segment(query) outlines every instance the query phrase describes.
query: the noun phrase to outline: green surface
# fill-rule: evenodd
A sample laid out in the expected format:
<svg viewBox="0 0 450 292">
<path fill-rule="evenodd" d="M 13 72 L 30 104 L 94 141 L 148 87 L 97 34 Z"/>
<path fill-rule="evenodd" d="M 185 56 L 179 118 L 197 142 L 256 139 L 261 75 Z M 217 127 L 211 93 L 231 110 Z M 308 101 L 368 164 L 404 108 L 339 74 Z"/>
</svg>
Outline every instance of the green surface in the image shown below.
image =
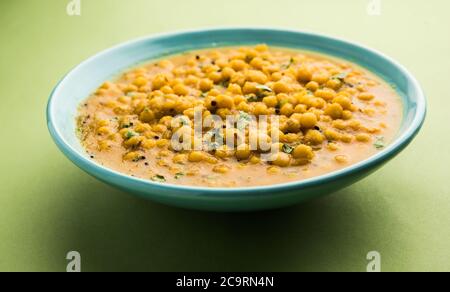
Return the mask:
<svg viewBox="0 0 450 292">
<path fill-rule="evenodd" d="M 259 0 L 233 1 L 193 0 L 82 0 L 82 16 L 70 17 L 65 13 L 68 0 L 1 0 L 0 5 L 0 92 L 1 96 L 0 117 L 3 126 L 0 157 L 0 271 L 66 271 L 66 253 L 74 249 L 82 254 L 82 271 L 138 270 L 151 271 L 207 270 L 218 271 L 366 271 L 366 254 L 373 250 L 381 252 L 383 271 L 407 271 L 450 270 L 450 191 L 448 166 L 450 162 L 449 97 L 450 66 L 449 1 L 434 0 L 432 5 L 425 1 L 382 0 L 382 16 L 369 16 L 365 10 L 369 0 L 321 1 L 263 1 Z M 312 30 L 356 41 L 380 50 L 395 58 L 412 71 L 423 85 L 429 99 L 429 115 L 423 131 L 411 146 L 397 158 L 381 170 L 367 179 L 332 196 L 288 209 L 252 214 L 217 214 L 180 210 L 141 200 L 114 189 L 90 177 L 74 166 L 57 150 L 46 130 L 45 109 L 48 95 L 59 79 L 71 68 L 87 57 L 112 45 L 137 37 L 159 32 L 221 25 L 263 25 Z"/>
</svg>

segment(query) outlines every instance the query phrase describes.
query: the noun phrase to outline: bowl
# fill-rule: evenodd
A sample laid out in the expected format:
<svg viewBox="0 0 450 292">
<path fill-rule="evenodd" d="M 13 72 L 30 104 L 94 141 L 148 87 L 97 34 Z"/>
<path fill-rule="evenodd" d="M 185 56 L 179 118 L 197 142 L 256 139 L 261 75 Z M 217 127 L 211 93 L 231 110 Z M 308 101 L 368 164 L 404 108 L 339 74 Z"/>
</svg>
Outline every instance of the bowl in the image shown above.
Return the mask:
<svg viewBox="0 0 450 292">
<path fill-rule="evenodd" d="M 377 51 L 354 43 L 316 33 L 280 29 L 260 28 L 220 28 L 178 32 L 147 37 L 122 44 L 102 52 L 83 62 L 68 73 L 57 85 L 51 94 L 47 109 L 47 120 L 50 133 L 60 150 L 75 164 L 86 172 L 104 182 L 131 194 L 169 205 L 191 209 L 215 211 L 249 211 L 278 208 L 288 206 L 333 193 L 366 177 L 381 167 L 407 147 L 418 133 L 424 122 L 426 114 L 426 98 L 417 80 L 399 63 Z M 341 170 L 307 180 L 271 186 L 243 188 L 215 188 L 182 186 L 158 183 L 129 176 L 104 167 L 89 158 L 83 148 L 76 134 L 76 117 L 78 105 L 106 80 L 110 79 L 131 66 L 154 59 L 187 51 L 216 47 L 258 44 L 263 43 L 274 46 L 313 51 L 341 58 L 359 64 L 395 86 L 403 101 L 404 114 L 400 129 L 395 140 L 386 148 L 368 159 Z"/>
</svg>

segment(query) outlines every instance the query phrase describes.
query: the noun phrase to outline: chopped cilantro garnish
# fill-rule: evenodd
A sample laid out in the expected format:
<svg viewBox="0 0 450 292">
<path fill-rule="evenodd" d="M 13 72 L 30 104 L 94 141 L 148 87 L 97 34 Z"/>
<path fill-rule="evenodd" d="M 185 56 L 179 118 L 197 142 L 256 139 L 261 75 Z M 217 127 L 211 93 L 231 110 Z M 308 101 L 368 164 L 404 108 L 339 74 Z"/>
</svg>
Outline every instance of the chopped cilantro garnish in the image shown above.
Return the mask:
<svg viewBox="0 0 450 292">
<path fill-rule="evenodd" d="M 175 179 L 177 179 L 177 180 L 183 177 L 184 176 L 186 175 L 183 173 L 178 173 L 176 174 L 175 175 Z"/>
<path fill-rule="evenodd" d="M 289 154 L 290 154 L 294 151 L 294 147 L 290 146 L 291 145 L 284 144 L 282 149 L 284 153 Z"/>
<path fill-rule="evenodd" d="M 267 92 L 273 92 L 273 90 L 269 87 L 265 85 L 256 85 L 256 88 L 262 91 Z"/>
<path fill-rule="evenodd" d="M 380 137 L 377 137 L 375 142 L 374 144 L 375 148 L 381 150 L 379 149 L 383 149 L 386 146 L 384 137 L 382 136 L 378 136 Z"/>
<path fill-rule="evenodd" d="M 138 136 L 138 134 L 136 132 L 132 131 L 128 131 L 125 136 L 128 140 L 129 139 L 133 137 Z"/>
<path fill-rule="evenodd" d="M 246 97 L 248 102 L 257 102 L 261 100 L 260 97 L 257 96 L 252 94 L 253 95 L 248 95 L 244 97 Z"/>
<path fill-rule="evenodd" d="M 152 177 L 151 180 L 157 182 L 162 182 L 160 183 L 166 182 L 166 180 L 164 176 L 160 175 L 156 175 Z"/>
</svg>

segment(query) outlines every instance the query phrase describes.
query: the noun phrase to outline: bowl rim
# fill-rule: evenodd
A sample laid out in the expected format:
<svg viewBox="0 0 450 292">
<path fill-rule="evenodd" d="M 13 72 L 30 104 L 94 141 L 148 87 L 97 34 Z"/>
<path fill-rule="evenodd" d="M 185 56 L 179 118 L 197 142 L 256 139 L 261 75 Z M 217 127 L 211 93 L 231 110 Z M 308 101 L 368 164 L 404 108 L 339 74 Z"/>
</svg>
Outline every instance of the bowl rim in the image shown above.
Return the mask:
<svg viewBox="0 0 450 292">
<path fill-rule="evenodd" d="M 56 144 L 66 157 L 83 170 L 98 178 L 97 174 L 107 175 L 112 179 L 124 180 L 139 186 L 146 186 L 150 188 L 162 188 L 168 191 L 181 192 L 193 192 L 198 195 L 205 196 L 217 194 L 236 195 L 272 194 L 279 191 L 298 190 L 313 187 L 353 175 L 363 170 L 368 169 L 390 159 L 406 147 L 419 132 L 425 121 L 427 110 L 427 101 L 423 90 L 416 78 L 402 65 L 394 59 L 375 49 L 370 48 L 357 42 L 312 31 L 273 27 L 235 26 L 182 30 L 173 32 L 154 34 L 130 40 L 101 51 L 86 59 L 70 70 L 57 84 L 50 94 L 46 110 L 47 124 L 50 134 Z M 417 94 L 416 113 L 412 121 L 402 133 L 388 146 L 376 154 L 362 161 L 339 170 L 303 180 L 271 185 L 248 187 L 236 187 L 228 188 L 222 187 L 190 186 L 156 182 L 131 176 L 103 166 L 89 159 L 78 151 L 68 142 L 63 137 L 60 133 L 54 117 L 56 113 L 54 102 L 66 80 L 80 68 L 101 56 L 128 46 L 139 44 L 144 41 L 150 41 L 165 38 L 173 38 L 192 33 L 213 33 L 220 31 L 262 31 L 274 33 L 293 33 L 318 37 L 360 48 L 371 53 L 379 58 L 384 59 L 399 69 Z"/>
</svg>

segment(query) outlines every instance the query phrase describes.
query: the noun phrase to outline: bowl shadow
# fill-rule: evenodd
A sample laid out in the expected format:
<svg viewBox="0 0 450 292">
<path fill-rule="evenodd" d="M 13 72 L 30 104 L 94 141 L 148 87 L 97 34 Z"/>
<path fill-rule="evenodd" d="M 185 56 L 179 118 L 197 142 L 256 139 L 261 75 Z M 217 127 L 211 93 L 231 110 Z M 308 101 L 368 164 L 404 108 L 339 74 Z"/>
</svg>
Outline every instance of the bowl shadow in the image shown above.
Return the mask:
<svg viewBox="0 0 450 292">
<path fill-rule="evenodd" d="M 174 208 L 147 201 L 117 190 L 85 176 L 82 183 L 75 178 L 65 180 L 66 188 L 70 194 L 67 203 L 57 210 L 54 215 L 65 235 L 53 247 L 59 250 L 76 250 L 81 253 L 83 270 L 88 271 L 324 271 L 357 266 L 361 263 L 361 271 L 365 270 L 365 258 L 374 237 L 383 236 L 382 231 L 378 234 L 370 231 L 371 221 L 379 212 L 374 209 L 362 208 L 360 200 L 355 199 L 360 191 L 357 184 L 326 198 L 319 199 L 289 208 L 269 211 L 249 213 L 217 213 L 193 211 Z M 389 213 L 383 213 L 386 217 L 391 217 Z"/>
</svg>

